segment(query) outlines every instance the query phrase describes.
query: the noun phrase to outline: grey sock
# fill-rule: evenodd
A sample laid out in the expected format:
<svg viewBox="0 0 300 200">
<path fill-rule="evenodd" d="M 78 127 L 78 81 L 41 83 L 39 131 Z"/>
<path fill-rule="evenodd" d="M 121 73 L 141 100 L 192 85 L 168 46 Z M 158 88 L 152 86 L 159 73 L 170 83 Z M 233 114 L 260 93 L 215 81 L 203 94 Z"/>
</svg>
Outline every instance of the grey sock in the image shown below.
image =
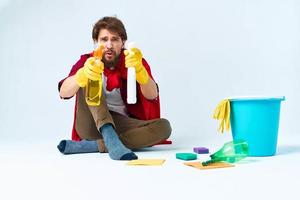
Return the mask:
<svg viewBox="0 0 300 200">
<path fill-rule="evenodd" d="M 130 149 L 126 148 L 120 140 L 112 125 L 110 124 L 104 124 L 100 129 L 100 131 L 103 137 L 104 141 L 105 144 L 108 150 L 110 158 L 114 160 L 131 160 L 138 159 L 138 158 Z"/>
<path fill-rule="evenodd" d="M 96 140 L 84 140 L 78 141 L 66 140 L 62 140 L 57 147 L 61 153 L 66 154 L 71 154 L 84 153 L 88 153 L 99 152 L 98 147 Z"/>
</svg>

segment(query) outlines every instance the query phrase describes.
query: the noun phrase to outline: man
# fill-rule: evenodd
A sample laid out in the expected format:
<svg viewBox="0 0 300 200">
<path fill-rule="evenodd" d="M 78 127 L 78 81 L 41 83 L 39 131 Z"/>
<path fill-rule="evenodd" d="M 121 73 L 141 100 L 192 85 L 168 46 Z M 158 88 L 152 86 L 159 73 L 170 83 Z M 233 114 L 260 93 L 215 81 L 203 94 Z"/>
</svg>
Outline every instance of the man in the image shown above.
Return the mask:
<svg viewBox="0 0 300 200">
<path fill-rule="evenodd" d="M 130 52 L 124 49 L 124 45 L 127 39 L 127 34 L 123 23 L 115 17 L 104 17 L 97 22 L 93 28 L 92 35 L 93 41 L 102 47 L 102 60 L 97 63 L 93 53 L 82 55 L 78 61 L 72 68 L 68 77 L 59 82 L 59 91 L 61 98 L 68 99 L 76 94 L 75 115 L 72 136 L 73 141 L 68 141 L 64 140 L 57 146 L 63 154 L 93 151 L 96 147 L 100 152 L 104 152 L 108 151 L 110 158 L 116 160 L 128 160 L 137 159 L 137 156 L 131 150 L 151 146 L 167 139 L 171 133 L 171 128 L 167 119 L 160 118 L 160 108 L 158 88 L 151 74 L 150 67 L 142 55 L 141 51 L 136 48 L 132 48 Z M 85 98 L 85 91 L 88 83 L 88 79 L 96 81 L 98 80 L 103 81 L 103 90 L 99 106 L 91 106 L 86 103 Z M 126 100 L 127 96 L 126 92 L 127 88 L 127 66 L 135 67 L 137 83 L 137 104 L 127 104 Z"/>
</svg>

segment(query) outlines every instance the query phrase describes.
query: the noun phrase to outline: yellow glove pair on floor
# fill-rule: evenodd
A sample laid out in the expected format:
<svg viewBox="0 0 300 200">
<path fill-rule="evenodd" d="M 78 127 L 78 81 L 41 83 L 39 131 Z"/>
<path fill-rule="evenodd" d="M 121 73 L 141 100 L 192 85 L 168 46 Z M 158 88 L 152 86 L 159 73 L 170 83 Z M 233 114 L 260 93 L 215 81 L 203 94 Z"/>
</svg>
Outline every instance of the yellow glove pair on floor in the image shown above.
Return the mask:
<svg viewBox="0 0 300 200">
<path fill-rule="evenodd" d="M 130 67 L 135 67 L 136 73 L 136 79 L 139 84 L 147 84 L 149 80 L 149 76 L 147 71 L 143 65 L 142 62 L 142 58 L 143 56 L 141 52 L 138 48 L 131 48 L 130 50 L 126 50 L 124 51 L 125 57 L 125 65 L 127 68 Z"/>
<path fill-rule="evenodd" d="M 228 132 L 230 129 L 230 101 L 228 99 L 224 99 L 226 100 L 221 101 L 217 106 L 214 112 L 213 117 L 215 119 L 220 120 L 220 125 L 218 131 L 220 131 L 222 134 L 224 131 L 224 127 Z"/>
</svg>

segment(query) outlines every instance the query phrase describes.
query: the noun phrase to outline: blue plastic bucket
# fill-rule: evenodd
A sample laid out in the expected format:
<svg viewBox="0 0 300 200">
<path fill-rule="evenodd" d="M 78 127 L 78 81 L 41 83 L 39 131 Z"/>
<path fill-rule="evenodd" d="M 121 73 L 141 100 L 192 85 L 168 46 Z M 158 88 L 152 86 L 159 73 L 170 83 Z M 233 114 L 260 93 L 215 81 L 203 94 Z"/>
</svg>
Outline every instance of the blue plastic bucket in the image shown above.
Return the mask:
<svg viewBox="0 0 300 200">
<path fill-rule="evenodd" d="M 284 96 L 280 97 L 257 97 L 229 98 L 230 101 L 231 113 L 230 117 L 232 134 L 234 140 L 237 139 L 243 139 L 248 142 L 249 150 L 249 156 L 272 156 L 276 154 L 278 132 L 280 113 L 280 109 L 281 101 L 285 100 Z"/>
</svg>

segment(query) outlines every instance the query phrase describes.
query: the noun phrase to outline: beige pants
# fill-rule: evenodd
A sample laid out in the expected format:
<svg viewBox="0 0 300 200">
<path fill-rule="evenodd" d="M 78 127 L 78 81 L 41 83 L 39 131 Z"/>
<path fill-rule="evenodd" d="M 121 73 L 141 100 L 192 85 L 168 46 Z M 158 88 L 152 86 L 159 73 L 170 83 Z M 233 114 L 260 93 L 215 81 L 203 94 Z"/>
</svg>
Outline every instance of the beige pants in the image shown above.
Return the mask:
<svg viewBox="0 0 300 200">
<path fill-rule="evenodd" d="M 171 132 L 171 127 L 169 121 L 163 118 L 150 120 L 140 120 L 128 117 L 115 112 L 109 111 L 107 106 L 105 102 L 106 102 L 104 95 L 102 95 L 101 100 L 100 106 L 88 106 L 85 101 L 84 89 L 80 89 L 77 94 L 77 106 L 75 128 L 78 134 L 82 139 L 97 140 L 100 152 L 107 152 L 101 135 L 99 132 L 100 127 L 107 123 L 111 123 L 114 127 L 120 139 L 127 148 L 134 149 L 148 147 L 153 145 L 166 139 L 170 136 Z"/>
</svg>

